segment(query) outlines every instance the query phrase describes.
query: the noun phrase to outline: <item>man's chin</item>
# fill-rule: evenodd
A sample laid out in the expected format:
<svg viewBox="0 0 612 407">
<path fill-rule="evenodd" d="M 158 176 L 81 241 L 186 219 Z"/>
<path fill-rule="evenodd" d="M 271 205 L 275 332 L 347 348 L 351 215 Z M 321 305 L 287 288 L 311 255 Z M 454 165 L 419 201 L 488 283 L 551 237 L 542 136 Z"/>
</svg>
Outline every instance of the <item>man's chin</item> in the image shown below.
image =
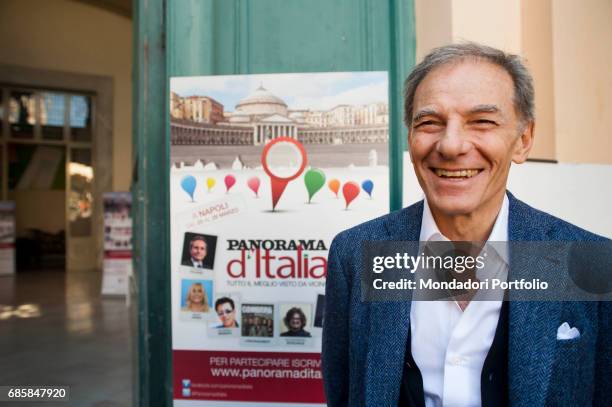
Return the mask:
<svg viewBox="0 0 612 407">
<path fill-rule="evenodd" d="M 444 197 L 432 197 L 432 199 L 427 199 L 432 213 L 447 216 L 453 216 L 470 215 L 475 211 L 477 204 L 473 202 L 471 198 L 458 196 L 448 196 Z"/>
</svg>

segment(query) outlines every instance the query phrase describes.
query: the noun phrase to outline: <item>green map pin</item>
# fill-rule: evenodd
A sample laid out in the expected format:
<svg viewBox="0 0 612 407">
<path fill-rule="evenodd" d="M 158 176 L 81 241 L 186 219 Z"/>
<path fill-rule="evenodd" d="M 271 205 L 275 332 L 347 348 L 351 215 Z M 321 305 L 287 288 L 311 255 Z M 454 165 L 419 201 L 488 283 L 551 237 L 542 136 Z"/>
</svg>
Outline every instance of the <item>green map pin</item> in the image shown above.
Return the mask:
<svg viewBox="0 0 612 407">
<path fill-rule="evenodd" d="M 308 203 L 310 203 L 313 196 L 322 188 L 325 183 L 325 179 L 326 179 L 325 175 L 322 170 L 313 168 L 306 172 L 304 179 L 305 184 L 309 195 L 309 199 Z"/>
</svg>

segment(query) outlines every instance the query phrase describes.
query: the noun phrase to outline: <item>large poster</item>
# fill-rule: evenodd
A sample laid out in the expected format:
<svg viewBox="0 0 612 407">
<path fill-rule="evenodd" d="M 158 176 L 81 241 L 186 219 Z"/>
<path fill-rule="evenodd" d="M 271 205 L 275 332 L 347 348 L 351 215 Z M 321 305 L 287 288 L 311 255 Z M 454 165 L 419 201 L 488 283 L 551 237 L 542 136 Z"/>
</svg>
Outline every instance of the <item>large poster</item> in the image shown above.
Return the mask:
<svg viewBox="0 0 612 407">
<path fill-rule="evenodd" d="M 341 230 L 389 212 L 388 152 L 388 85 L 386 72 L 337 73 L 187 77 L 172 78 L 170 107 L 171 121 L 171 235 L 173 381 L 175 406 L 267 406 L 273 402 L 282 405 L 324 405 L 320 358 L 323 311 L 325 304 L 325 285 L 328 251 L 332 238 Z"/>
</svg>

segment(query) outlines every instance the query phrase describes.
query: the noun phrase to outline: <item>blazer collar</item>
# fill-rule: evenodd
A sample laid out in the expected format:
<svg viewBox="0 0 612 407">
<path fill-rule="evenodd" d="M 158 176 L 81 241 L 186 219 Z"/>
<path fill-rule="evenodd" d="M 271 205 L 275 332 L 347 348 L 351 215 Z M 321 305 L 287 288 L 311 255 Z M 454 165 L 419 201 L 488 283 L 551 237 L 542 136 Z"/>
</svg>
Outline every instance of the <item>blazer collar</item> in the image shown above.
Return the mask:
<svg viewBox="0 0 612 407">
<path fill-rule="evenodd" d="M 392 212 L 389 216 L 385 217 L 384 224 L 390 240 L 397 241 L 418 241 L 420 234 L 424 201 L 422 200 L 408 207 L 398 211 Z"/>
<path fill-rule="evenodd" d="M 509 200 L 509 223 L 508 228 L 510 241 L 535 241 L 546 240 L 547 233 L 545 229 L 533 224 L 533 216 L 537 214 L 535 210 L 523 202 L 517 199 L 511 192 L 507 191 L 507 195 Z M 401 210 L 393 212 L 384 218 L 384 225 L 387 231 L 390 240 L 418 241 L 420 234 L 421 224 L 424 205 L 424 201 L 422 200 L 414 204 Z"/>
</svg>

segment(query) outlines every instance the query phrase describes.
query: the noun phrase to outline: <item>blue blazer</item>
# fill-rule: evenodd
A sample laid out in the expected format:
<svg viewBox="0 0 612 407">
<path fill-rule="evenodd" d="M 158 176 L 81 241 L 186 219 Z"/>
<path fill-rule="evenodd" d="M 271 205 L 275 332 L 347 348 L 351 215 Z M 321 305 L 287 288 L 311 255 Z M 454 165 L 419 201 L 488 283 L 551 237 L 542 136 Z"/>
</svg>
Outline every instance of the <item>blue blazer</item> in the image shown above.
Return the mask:
<svg viewBox="0 0 612 407">
<path fill-rule="evenodd" d="M 362 241 L 419 241 L 423 207 L 422 201 L 411 206 L 359 225 L 337 235 L 331 244 L 329 255 L 322 351 L 322 361 L 325 390 L 328 406 L 370 406 L 374 407 L 397 406 L 409 328 L 410 302 L 362 302 L 359 271 L 362 259 L 359 250 Z M 509 405 L 525 407 L 552 406 L 612 406 L 612 302 L 509 302 L 508 361 Z M 605 239 L 531 207 L 517 199 L 509 193 L 509 241 L 596 241 Z M 579 329 L 581 336 L 575 339 L 560 341 L 556 339 L 557 329 L 564 321 Z M 512 267 L 513 279 L 530 277 L 528 269 L 516 270 Z"/>
</svg>

